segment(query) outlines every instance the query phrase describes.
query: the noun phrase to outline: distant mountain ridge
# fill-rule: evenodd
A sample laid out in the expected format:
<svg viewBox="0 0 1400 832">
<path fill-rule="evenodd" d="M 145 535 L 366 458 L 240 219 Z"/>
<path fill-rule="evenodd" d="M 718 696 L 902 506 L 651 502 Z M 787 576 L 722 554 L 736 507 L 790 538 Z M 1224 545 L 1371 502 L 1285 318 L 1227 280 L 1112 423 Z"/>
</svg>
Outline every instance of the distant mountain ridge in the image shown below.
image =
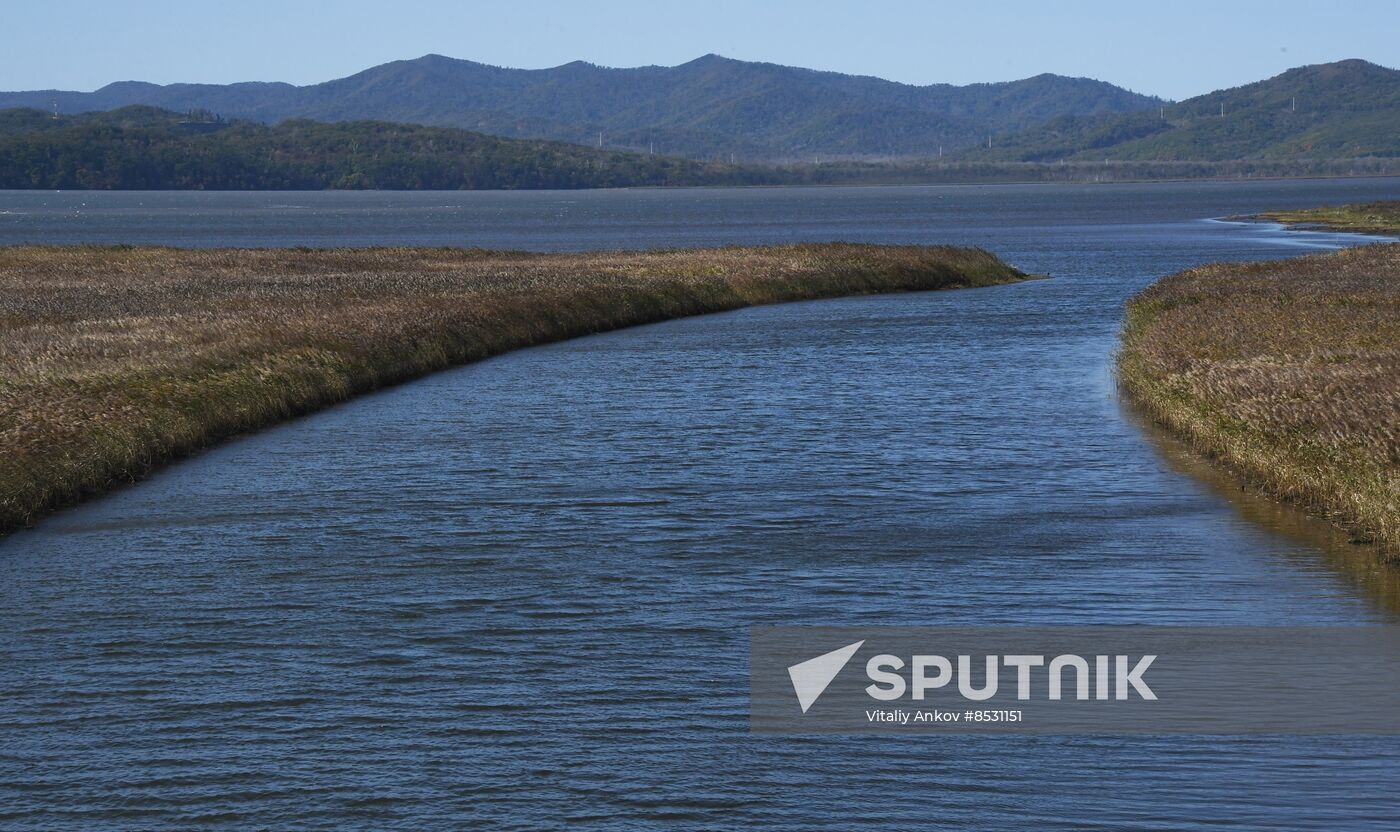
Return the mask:
<svg viewBox="0 0 1400 832">
<path fill-rule="evenodd" d="M 1294 68 L 1269 79 L 1130 114 L 1067 115 L 1030 130 L 997 138 L 992 148 L 971 148 L 958 155 L 961 159 L 993 162 L 1120 161 L 1186 161 L 1389 158 L 1400 157 L 1400 71 L 1356 59 Z"/>
<path fill-rule="evenodd" d="M 1018 81 L 957 86 L 945 84 L 914 86 L 875 78 L 707 56 L 673 67 L 608 68 L 580 62 L 539 70 L 510 69 L 429 54 L 419 59 L 386 63 L 345 78 L 301 87 L 275 82 L 159 85 L 132 81 L 113 83 L 91 93 L 63 91 L 0 92 L 0 108 L 25 107 L 48 109 L 54 101 L 66 113 L 101 111 L 137 104 L 177 111 L 205 109 L 227 116 L 273 123 L 294 117 L 330 121 L 376 120 L 463 128 L 512 138 L 543 138 L 595 145 L 632 149 L 671 155 L 762 161 L 822 158 L 926 158 L 984 142 L 988 135 L 1026 130 L 1056 117 L 1130 113 L 1158 108 L 1164 102 L 1099 81 L 1045 74 Z"/>
</svg>

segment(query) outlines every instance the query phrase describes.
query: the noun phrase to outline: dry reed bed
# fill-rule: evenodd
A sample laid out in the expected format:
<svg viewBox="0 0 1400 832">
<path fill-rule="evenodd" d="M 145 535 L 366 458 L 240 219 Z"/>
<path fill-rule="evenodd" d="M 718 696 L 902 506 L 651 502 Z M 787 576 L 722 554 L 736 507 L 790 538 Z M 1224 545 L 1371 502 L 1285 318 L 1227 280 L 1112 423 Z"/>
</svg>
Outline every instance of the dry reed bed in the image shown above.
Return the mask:
<svg viewBox="0 0 1400 832">
<path fill-rule="evenodd" d="M 1289 260 L 1247 264 L 1214 264 L 1161 279 L 1129 302 L 1118 365 L 1120 379 L 1129 395 L 1159 420 L 1267 492 L 1318 509 L 1350 529 L 1356 539 L 1377 541 L 1389 555 L 1400 550 L 1400 245 L 1378 245 Z"/>
<path fill-rule="evenodd" d="M 140 476 L 156 466 L 219 440 L 328 405 L 360 392 L 524 346 L 637 324 L 758 304 L 855 294 L 980 286 L 1017 281 L 1025 276 L 978 249 L 827 244 L 681 251 L 550 255 L 453 249 L 268 250 L 183 250 L 149 247 L 0 247 L 0 531 L 27 524 L 46 511 Z"/>
<path fill-rule="evenodd" d="M 1292 227 L 1321 229 L 1359 233 L 1384 234 L 1400 234 L 1400 201 L 1383 201 L 1379 202 L 1350 204 L 1284 211 L 1277 211 L 1260 214 L 1254 218 L 1279 222 Z"/>
</svg>

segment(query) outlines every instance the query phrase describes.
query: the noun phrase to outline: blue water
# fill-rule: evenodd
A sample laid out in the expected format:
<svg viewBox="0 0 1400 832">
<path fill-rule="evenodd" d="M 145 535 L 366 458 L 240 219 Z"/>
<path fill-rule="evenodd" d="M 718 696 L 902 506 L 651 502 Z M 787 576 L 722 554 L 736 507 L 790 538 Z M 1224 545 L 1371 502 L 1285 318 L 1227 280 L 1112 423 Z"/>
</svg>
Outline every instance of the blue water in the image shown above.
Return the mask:
<svg viewBox="0 0 1400 832">
<path fill-rule="evenodd" d="M 0 829 L 830 828 L 1121 829 L 1396 829 L 1400 744 L 1393 738 L 767 737 L 747 733 L 746 629 L 755 624 L 1346 624 L 1400 619 L 1398 577 L 1322 523 L 1242 494 L 1139 421 L 1117 400 L 1109 370 L 1122 301 L 1159 275 L 1211 260 L 1287 257 L 1358 243 L 1360 238 L 1212 221 L 1231 212 L 1398 196 L 1395 179 L 1276 183 L 427 194 L 0 194 L 0 241 L 127 241 L 195 245 L 412 243 L 543 249 L 667 246 L 819 239 L 975 243 L 1051 280 L 987 289 L 802 303 L 682 320 L 527 350 L 382 392 L 213 450 L 0 543 Z"/>
</svg>

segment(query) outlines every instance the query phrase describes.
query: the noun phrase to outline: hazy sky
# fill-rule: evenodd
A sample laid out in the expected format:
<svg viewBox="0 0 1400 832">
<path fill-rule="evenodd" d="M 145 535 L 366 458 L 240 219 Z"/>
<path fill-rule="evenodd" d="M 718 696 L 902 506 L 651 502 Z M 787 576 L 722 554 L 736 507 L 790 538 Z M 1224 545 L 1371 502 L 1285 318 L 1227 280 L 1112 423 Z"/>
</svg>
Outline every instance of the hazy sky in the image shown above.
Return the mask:
<svg viewBox="0 0 1400 832">
<path fill-rule="evenodd" d="M 46 0 L 0 0 L 4 47 L 0 52 L 0 89 L 92 89 L 114 80 L 225 82 L 276 79 L 301 84 L 338 78 L 386 61 L 436 53 L 506 66 L 540 68 L 579 59 L 610 66 L 673 65 L 713 51 L 729 57 L 872 75 L 915 84 L 1010 80 L 1045 72 L 1099 78 L 1142 92 L 1178 99 L 1267 77 L 1293 66 L 1354 57 L 1400 67 L 1400 0 L 1322 2 L 1227 0 L 1142 3 L 1131 2 L 912 2 L 795 0 L 610 2 L 606 0 L 475 2 L 408 0 L 173 2 Z"/>
</svg>

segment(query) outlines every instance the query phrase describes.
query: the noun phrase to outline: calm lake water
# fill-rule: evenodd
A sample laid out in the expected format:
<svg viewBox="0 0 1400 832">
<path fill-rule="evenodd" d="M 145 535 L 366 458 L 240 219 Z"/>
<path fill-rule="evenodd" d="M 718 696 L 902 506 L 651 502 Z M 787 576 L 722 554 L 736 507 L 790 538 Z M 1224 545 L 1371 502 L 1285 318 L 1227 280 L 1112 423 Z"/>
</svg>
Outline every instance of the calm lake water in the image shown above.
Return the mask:
<svg viewBox="0 0 1400 832">
<path fill-rule="evenodd" d="M 975 243 L 1051 280 L 990 289 L 810 302 L 683 320 L 527 350 L 404 385 L 227 445 L 0 542 L 0 827 L 18 829 L 646 828 L 928 828 L 1162 830 L 1222 828 L 1396 829 L 1400 745 L 1395 738 L 772 737 L 747 734 L 746 630 L 753 624 L 1349 624 L 1400 620 L 1400 578 L 1325 524 L 1247 494 L 1126 411 L 1116 398 L 1109 368 L 1123 300 L 1158 276 L 1210 260 L 1288 257 L 1356 243 L 1360 238 L 1212 221 L 1233 212 L 1400 196 L 1396 179 L 1275 183 L 493 193 L 0 193 L 0 242 L 157 242 L 181 245 L 465 245 L 552 250 L 826 240 Z"/>
</svg>

